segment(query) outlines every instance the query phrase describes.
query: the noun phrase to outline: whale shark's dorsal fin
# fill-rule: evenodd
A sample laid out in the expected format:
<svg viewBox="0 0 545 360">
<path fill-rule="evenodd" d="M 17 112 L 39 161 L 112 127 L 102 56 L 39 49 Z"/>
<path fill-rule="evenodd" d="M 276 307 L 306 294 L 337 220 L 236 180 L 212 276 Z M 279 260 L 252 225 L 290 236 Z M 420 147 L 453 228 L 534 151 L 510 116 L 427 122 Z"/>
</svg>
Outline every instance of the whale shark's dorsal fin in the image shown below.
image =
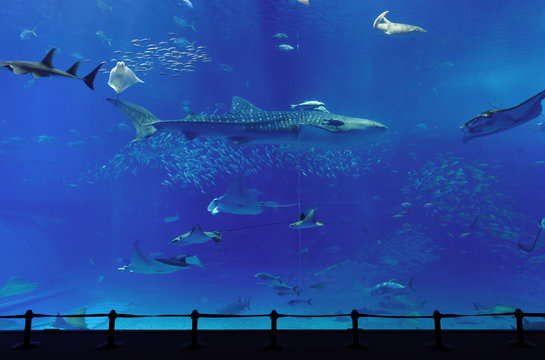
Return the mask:
<svg viewBox="0 0 545 360">
<path fill-rule="evenodd" d="M 230 112 L 233 113 L 244 113 L 253 114 L 262 112 L 263 110 L 259 108 L 247 100 L 243 98 L 238 96 L 234 96 L 232 99 L 231 109 Z"/>
<path fill-rule="evenodd" d="M 52 62 L 52 58 L 56 49 L 57 48 L 52 48 L 48 53 L 43 59 L 43 60 L 40 62 L 46 66 L 53 68 Z"/>
</svg>

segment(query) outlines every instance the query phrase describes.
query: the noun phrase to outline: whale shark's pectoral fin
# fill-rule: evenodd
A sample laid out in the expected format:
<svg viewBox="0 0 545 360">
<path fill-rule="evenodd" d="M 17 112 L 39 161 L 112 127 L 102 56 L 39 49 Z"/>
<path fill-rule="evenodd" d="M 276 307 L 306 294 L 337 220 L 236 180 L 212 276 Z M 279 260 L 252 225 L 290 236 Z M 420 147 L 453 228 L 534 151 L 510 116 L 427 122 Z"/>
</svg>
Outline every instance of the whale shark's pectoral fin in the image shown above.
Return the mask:
<svg viewBox="0 0 545 360">
<path fill-rule="evenodd" d="M 246 137 L 238 136 L 233 136 L 229 137 L 229 140 L 233 141 L 234 143 L 238 145 L 241 144 L 245 144 L 251 142 L 251 139 Z"/>
<path fill-rule="evenodd" d="M 195 139 L 198 135 L 196 132 L 188 130 L 187 130 L 182 131 L 182 132 L 187 140 L 191 140 Z"/>
</svg>

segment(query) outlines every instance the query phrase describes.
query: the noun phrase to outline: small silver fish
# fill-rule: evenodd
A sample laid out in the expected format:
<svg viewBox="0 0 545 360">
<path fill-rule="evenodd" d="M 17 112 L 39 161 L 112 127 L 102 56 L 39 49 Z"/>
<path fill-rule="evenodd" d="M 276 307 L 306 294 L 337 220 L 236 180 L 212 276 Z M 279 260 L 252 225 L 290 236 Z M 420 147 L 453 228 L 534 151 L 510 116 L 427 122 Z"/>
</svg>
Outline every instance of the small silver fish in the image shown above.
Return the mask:
<svg viewBox="0 0 545 360">
<path fill-rule="evenodd" d="M 31 35 L 34 35 L 34 37 L 38 37 L 35 31 L 36 29 L 36 27 L 35 26 L 32 30 L 26 29 L 23 30 L 20 34 L 20 39 L 23 40 L 29 40 L 31 37 Z"/>
<path fill-rule="evenodd" d="M 288 52 L 294 50 L 294 47 L 288 44 L 282 44 L 278 45 L 278 47 L 281 51 Z"/>
<path fill-rule="evenodd" d="M 96 33 L 96 34 L 98 38 L 101 42 L 106 43 L 111 47 L 111 41 L 112 39 L 107 37 L 105 33 L 101 30 L 98 30 Z"/>
</svg>

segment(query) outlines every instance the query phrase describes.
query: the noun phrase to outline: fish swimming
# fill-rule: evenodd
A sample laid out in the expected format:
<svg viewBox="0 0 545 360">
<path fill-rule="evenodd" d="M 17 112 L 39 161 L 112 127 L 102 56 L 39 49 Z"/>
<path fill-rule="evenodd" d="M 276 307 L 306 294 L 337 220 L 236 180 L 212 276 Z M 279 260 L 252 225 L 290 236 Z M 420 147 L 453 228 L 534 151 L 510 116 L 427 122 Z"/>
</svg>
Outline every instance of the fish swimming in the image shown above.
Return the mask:
<svg viewBox="0 0 545 360">
<path fill-rule="evenodd" d="M 300 214 L 300 220 L 289 225 L 291 228 L 296 229 L 300 229 L 316 227 L 323 226 L 324 224 L 323 222 L 315 220 L 315 218 L 314 213 L 316 209 L 314 208 L 309 210 L 308 210 L 307 214 L 303 213 Z"/>
<path fill-rule="evenodd" d="M 112 39 L 107 37 L 105 33 L 101 30 L 98 30 L 96 33 L 97 37 L 101 42 L 106 43 L 111 47 L 111 41 Z"/>
<path fill-rule="evenodd" d="M 58 329 L 67 330 L 88 330 L 88 327 L 85 321 L 85 317 L 62 317 L 58 312 L 55 319 L 50 325 Z M 74 315 L 86 315 L 86 308 L 82 308 L 74 313 Z"/>
<path fill-rule="evenodd" d="M 12 276 L 14 277 L 9 278 L 2 288 L 0 288 L 0 298 L 2 298 L 22 294 L 29 293 L 34 291 L 38 285 L 38 283 L 32 283 L 27 281 L 21 277 L 17 276 Z"/>
<path fill-rule="evenodd" d="M 179 27 L 185 30 L 186 28 L 190 28 L 195 32 L 197 31 L 195 27 L 195 23 L 194 21 L 191 25 L 184 17 L 181 17 L 173 16 L 173 19 Z"/>
<path fill-rule="evenodd" d="M 428 31 L 418 26 L 411 25 L 392 22 L 385 18 L 385 17 L 389 11 L 385 11 L 376 18 L 373 24 L 374 30 L 379 30 L 388 35 L 402 35 L 422 32 L 424 33 Z"/>
<path fill-rule="evenodd" d="M 534 240 L 531 244 L 524 244 L 519 242 L 518 245 L 520 249 L 529 252 L 544 245 L 545 245 L 545 218 L 543 218 L 539 221 L 538 225 L 538 229 L 539 228 L 536 236 Z"/>
<path fill-rule="evenodd" d="M 234 96 L 230 112 L 222 115 L 201 115 L 190 113 L 184 119 L 174 120 L 160 120 L 147 110 L 137 105 L 117 99 L 108 98 L 107 100 L 120 109 L 136 128 L 136 138 L 133 142 L 142 140 L 161 130 L 179 131 L 183 133 L 188 140 L 201 136 L 227 139 L 239 144 L 252 143 L 313 146 L 333 148 L 339 148 L 363 145 L 367 142 L 380 140 L 387 129 L 385 125 L 378 122 L 366 119 L 333 114 L 322 111 L 263 111 L 242 97 Z"/>
<path fill-rule="evenodd" d="M 101 0 L 97 0 L 97 4 L 98 8 L 102 10 L 103 14 L 105 11 L 109 11 L 112 15 L 114 14 L 113 9 L 113 7 L 105 2 Z"/>
<path fill-rule="evenodd" d="M 305 101 L 301 103 L 297 104 L 291 104 L 289 108 L 293 109 L 297 108 L 307 110 L 315 110 L 316 108 L 323 107 L 325 104 L 322 102 L 314 100 L 308 100 L 310 101 Z"/>
<path fill-rule="evenodd" d="M 514 107 L 506 109 L 497 109 L 486 111 L 476 116 L 459 128 L 464 134 L 463 141 L 466 142 L 474 138 L 484 136 L 490 135 L 507 130 L 525 123 L 539 116 L 542 111 L 541 101 L 545 98 L 545 90 Z"/>
<path fill-rule="evenodd" d="M 117 269 L 122 271 L 126 270 L 133 273 L 150 274 L 163 274 L 175 272 L 193 265 L 203 267 L 197 256 L 179 255 L 173 258 L 169 259 L 154 258 L 144 252 L 140 246 L 140 241 L 136 241 L 133 245 L 130 264 L 124 266 Z"/>
<path fill-rule="evenodd" d="M 288 44 L 281 44 L 277 46 L 280 50 L 286 52 L 294 50 L 294 47 Z"/>
<path fill-rule="evenodd" d="M 125 90 L 131 86 L 137 83 L 145 83 L 140 79 L 138 78 L 130 68 L 126 66 L 124 62 L 117 62 L 116 66 L 110 71 L 108 85 L 118 94 L 122 93 Z"/>
<path fill-rule="evenodd" d="M 414 291 L 416 291 L 412 284 L 414 278 L 411 278 L 406 286 L 396 282 L 394 279 L 389 280 L 389 281 L 378 284 L 371 290 L 371 295 L 380 295 L 386 297 L 393 297 L 406 294 L 406 289 L 409 288 Z"/>
<path fill-rule="evenodd" d="M 173 244 L 180 245 L 184 246 L 194 244 L 199 244 L 207 242 L 213 239 L 216 243 L 221 241 L 221 235 L 219 231 L 208 232 L 202 230 L 199 224 L 196 224 L 191 231 L 185 233 L 175 238 L 168 243 Z"/>
<path fill-rule="evenodd" d="M 256 191 L 254 191 L 247 189 L 244 177 L 244 173 L 240 172 L 235 177 L 225 193 L 225 194 L 217 198 L 214 198 L 206 209 L 213 215 L 221 212 L 242 215 L 257 215 L 263 212 L 266 207 L 282 207 L 293 206 L 297 204 L 279 205 L 275 202 L 269 201 L 264 202 L 257 199 Z"/>
<path fill-rule="evenodd" d="M 23 40 L 27 40 L 31 38 L 31 35 L 35 36 L 33 37 L 38 37 L 38 36 L 35 31 L 36 29 L 36 27 L 35 26 L 32 30 L 28 29 L 24 29 L 20 34 L 20 39 Z"/>
<path fill-rule="evenodd" d="M 81 61 L 78 61 L 71 66 L 66 72 L 53 67 L 52 60 L 56 48 L 52 48 L 41 62 L 22 61 L 18 60 L 12 61 L 0 61 L 0 66 L 4 67 L 18 75 L 23 75 L 30 72 L 34 78 L 53 76 L 58 76 L 84 80 L 83 81 L 90 89 L 94 90 L 93 83 L 95 77 L 100 68 L 105 62 L 100 63 L 91 73 L 84 77 L 77 76 L 76 72 Z"/>
</svg>

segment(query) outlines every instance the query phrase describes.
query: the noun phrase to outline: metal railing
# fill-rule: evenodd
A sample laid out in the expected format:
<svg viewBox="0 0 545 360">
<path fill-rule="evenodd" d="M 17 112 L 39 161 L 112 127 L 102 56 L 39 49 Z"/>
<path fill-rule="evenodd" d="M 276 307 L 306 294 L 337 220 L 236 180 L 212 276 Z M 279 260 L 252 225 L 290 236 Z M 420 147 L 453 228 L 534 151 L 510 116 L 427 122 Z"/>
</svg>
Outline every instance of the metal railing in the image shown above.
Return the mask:
<svg viewBox="0 0 545 360">
<path fill-rule="evenodd" d="M 350 330 L 352 335 L 352 342 L 346 346 L 352 349 L 364 349 L 368 346 L 359 342 L 359 335 L 362 330 L 359 327 L 359 318 L 411 319 L 434 319 L 434 342 L 427 345 L 430 349 L 445 350 L 452 348 L 443 342 L 442 337 L 441 320 L 448 318 L 471 317 L 497 317 L 514 316 L 516 320 L 516 326 L 514 330 L 517 336 L 516 340 L 510 341 L 512 345 L 525 348 L 536 346 L 525 341 L 525 333 L 523 323 L 524 317 L 545 317 L 545 313 L 525 313 L 518 308 L 514 312 L 498 313 L 462 314 L 443 314 L 436 310 L 430 315 L 408 315 L 404 316 L 386 315 L 381 315 L 361 313 L 355 310 L 348 314 L 318 315 L 299 315 L 279 314 L 276 310 L 272 310 L 270 314 L 238 315 L 214 314 L 202 314 L 195 310 L 190 314 L 141 315 L 129 314 L 119 314 L 113 309 L 107 314 L 86 314 L 56 315 L 36 314 L 29 310 L 23 315 L 12 315 L 0 316 L 0 319 L 25 319 L 23 335 L 23 342 L 12 346 L 12 349 L 27 349 L 39 346 L 39 342 L 31 341 L 31 335 L 32 319 L 37 318 L 74 318 L 97 317 L 107 317 L 109 321 L 106 343 L 98 345 L 98 349 L 115 349 L 123 345 L 118 342 L 114 341 L 116 319 L 121 318 L 191 318 L 192 322 L 191 335 L 191 342 L 183 347 L 189 350 L 203 348 L 205 345 L 198 343 L 198 321 L 202 318 L 245 318 L 268 317 L 271 321 L 270 333 L 272 342 L 265 348 L 273 350 L 281 349 L 284 347 L 278 343 L 278 318 L 314 318 L 337 317 L 350 317 L 352 321 L 352 326 Z"/>
</svg>

